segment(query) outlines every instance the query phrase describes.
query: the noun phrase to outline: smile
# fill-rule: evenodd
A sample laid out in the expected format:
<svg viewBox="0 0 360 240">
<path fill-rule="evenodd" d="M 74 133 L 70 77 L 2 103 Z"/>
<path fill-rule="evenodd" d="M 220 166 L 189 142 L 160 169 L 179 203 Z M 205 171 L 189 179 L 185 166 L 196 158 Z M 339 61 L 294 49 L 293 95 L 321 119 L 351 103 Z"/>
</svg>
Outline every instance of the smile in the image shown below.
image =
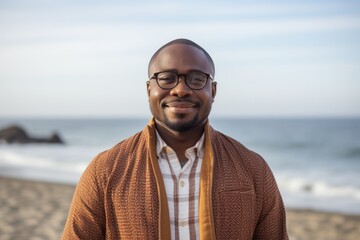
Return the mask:
<svg viewBox="0 0 360 240">
<path fill-rule="evenodd" d="M 188 102 L 169 102 L 171 103 L 167 103 L 165 106 L 170 112 L 178 114 L 184 114 L 188 113 L 193 112 L 196 106 L 194 103 Z"/>
</svg>

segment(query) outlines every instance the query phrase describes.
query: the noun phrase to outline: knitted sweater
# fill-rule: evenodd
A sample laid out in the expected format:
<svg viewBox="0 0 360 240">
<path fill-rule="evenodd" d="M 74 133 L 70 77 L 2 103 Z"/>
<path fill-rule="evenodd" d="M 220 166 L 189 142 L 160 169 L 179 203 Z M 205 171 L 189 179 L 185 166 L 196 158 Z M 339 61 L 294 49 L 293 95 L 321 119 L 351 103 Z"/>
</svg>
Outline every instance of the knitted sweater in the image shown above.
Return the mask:
<svg viewBox="0 0 360 240">
<path fill-rule="evenodd" d="M 76 188 L 63 234 L 63 239 L 158 239 L 170 240 L 170 231 L 169 216 L 166 193 L 156 154 L 156 146 L 155 123 L 152 119 L 144 130 L 121 142 L 110 149 L 99 154 L 89 165 L 82 176 Z M 249 150 L 235 140 L 220 133 L 207 124 L 205 128 L 205 150 L 200 179 L 199 214 L 199 225 L 200 239 L 208 240 L 215 239 L 272 239 L 277 240 L 288 239 L 286 229 L 285 211 L 279 191 L 271 171 L 265 161 L 257 154 Z"/>
</svg>

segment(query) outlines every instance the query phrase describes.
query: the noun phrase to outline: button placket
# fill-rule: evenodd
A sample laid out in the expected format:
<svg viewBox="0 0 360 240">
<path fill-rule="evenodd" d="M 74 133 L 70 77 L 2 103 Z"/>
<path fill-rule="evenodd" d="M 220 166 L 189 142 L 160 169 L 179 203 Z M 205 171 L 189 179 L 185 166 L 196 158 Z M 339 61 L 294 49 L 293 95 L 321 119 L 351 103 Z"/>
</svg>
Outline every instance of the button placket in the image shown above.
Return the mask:
<svg viewBox="0 0 360 240">
<path fill-rule="evenodd" d="M 187 225 L 187 221 L 185 220 L 181 220 L 180 223 L 181 228 L 182 227 L 186 227 Z"/>
<path fill-rule="evenodd" d="M 181 179 L 179 183 L 180 187 L 184 187 L 186 185 L 185 180 Z"/>
</svg>

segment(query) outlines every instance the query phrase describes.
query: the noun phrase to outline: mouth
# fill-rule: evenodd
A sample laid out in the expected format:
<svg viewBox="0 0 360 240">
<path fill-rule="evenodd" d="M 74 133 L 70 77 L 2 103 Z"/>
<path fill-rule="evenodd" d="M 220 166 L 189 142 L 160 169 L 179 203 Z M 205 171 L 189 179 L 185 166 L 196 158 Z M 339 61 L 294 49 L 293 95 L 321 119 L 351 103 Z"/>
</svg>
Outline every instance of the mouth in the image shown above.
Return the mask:
<svg viewBox="0 0 360 240">
<path fill-rule="evenodd" d="M 185 114 L 193 112 L 197 106 L 196 104 L 191 102 L 187 102 L 181 101 L 182 102 L 176 101 L 172 102 L 169 102 L 164 104 L 164 107 L 170 111 L 171 112 L 177 114 Z"/>
<path fill-rule="evenodd" d="M 184 108 L 192 108 L 196 106 L 196 104 L 189 102 L 169 102 L 171 103 L 166 103 L 165 106 L 168 107 Z"/>
</svg>

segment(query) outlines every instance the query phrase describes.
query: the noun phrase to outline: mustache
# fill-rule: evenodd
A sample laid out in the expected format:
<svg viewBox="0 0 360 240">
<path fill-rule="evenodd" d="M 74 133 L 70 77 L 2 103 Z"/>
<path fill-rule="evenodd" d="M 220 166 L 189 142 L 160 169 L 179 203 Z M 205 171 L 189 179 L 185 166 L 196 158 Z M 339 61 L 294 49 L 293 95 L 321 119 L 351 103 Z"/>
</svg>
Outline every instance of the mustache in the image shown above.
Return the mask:
<svg viewBox="0 0 360 240">
<path fill-rule="evenodd" d="M 161 102 L 161 106 L 165 107 L 165 106 L 175 103 L 182 103 L 191 104 L 195 106 L 199 106 L 199 102 L 188 99 L 180 98 L 177 98 L 173 99 L 164 100 Z"/>
</svg>

